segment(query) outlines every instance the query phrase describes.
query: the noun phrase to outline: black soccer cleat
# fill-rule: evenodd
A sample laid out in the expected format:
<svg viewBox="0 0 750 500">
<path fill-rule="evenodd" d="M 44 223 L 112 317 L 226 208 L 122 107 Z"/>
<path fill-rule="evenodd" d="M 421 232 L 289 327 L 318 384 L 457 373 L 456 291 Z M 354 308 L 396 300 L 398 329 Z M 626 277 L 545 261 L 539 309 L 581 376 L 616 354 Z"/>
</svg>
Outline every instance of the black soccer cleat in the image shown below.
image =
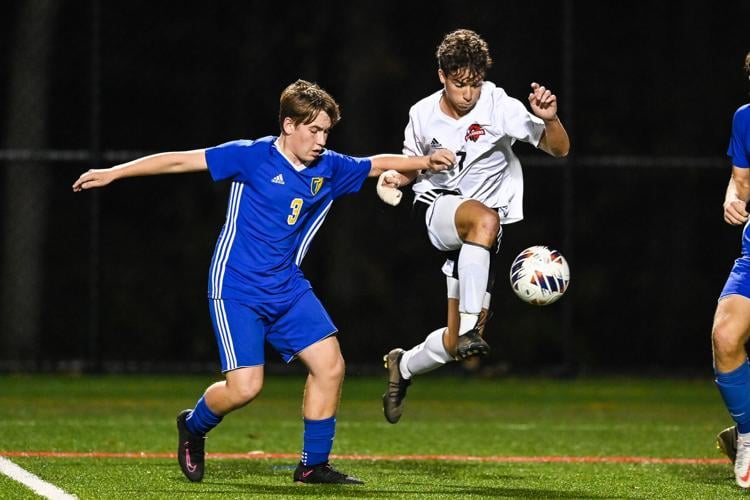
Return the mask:
<svg viewBox="0 0 750 500">
<path fill-rule="evenodd" d="M 205 436 L 192 434 L 186 427 L 185 420 L 192 410 L 186 409 L 179 413 L 177 417 L 178 441 L 178 447 L 177 454 L 180 467 L 184 475 L 192 482 L 200 482 L 204 474 L 205 450 L 204 452 Z"/>
<path fill-rule="evenodd" d="M 403 349 L 397 348 L 390 351 L 384 358 L 385 366 L 388 370 L 388 386 L 386 392 L 382 395 L 384 415 L 388 422 L 394 424 L 398 422 L 403 412 L 403 401 L 406 395 L 407 390 L 412 380 L 403 378 L 400 371 L 399 366 L 400 361 L 404 353 Z"/>
<path fill-rule="evenodd" d="M 294 482 L 298 483 L 317 484 L 354 484 L 359 485 L 364 484 L 364 482 L 352 476 L 347 475 L 335 469 L 327 462 L 312 466 L 305 466 L 300 462 L 294 472 L 293 477 Z"/>
<path fill-rule="evenodd" d="M 731 426 L 718 434 L 716 438 L 716 447 L 734 463 L 736 458 L 737 448 L 737 443 L 738 435 L 736 426 Z"/>
<path fill-rule="evenodd" d="M 459 336 L 456 346 L 456 359 L 466 359 L 473 356 L 486 357 L 490 352 L 490 347 L 484 340 L 480 334 L 478 328 L 474 328 L 466 333 Z"/>
</svg>

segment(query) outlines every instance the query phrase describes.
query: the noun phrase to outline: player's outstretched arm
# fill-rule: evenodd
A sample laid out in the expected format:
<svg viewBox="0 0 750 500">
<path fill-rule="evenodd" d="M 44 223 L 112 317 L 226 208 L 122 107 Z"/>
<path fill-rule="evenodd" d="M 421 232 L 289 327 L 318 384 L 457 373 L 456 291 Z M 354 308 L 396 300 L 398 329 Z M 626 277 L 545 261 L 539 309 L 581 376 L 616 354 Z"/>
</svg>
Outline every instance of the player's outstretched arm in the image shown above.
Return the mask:
<svg viewBox="0 0 750 500">
<path fill-rule="evenodd" d="M 456 157 L 454 153 L 446 149 L 440 149 L 429 156 L 412 156 L 388 154 L 378 155 L 371 157 L 371 169 L 368 175 L 370 177 L 378 177 L 383 173 L 389 170 L 395 170 L 402 173 L 415 172 L 422 170 L 429 170 L 438 172 L 452 168 L 455 164 Z"/>
<path fill-rule="evenodd" d="M 545 130 L 539 143 L 539 148 L 553 156 L 559 157 L 563 157 L 568 154 L 570 147 L 570 143 L 568 135 L 557 114 L 558 108 L 556 96 L 548 89 L 535 82 L 531 83 L 532 90 L 528 97 L 529 103 L 533 113 L 544 121 L 545 125 Z"/>
<path fill-rule="evenodd" d="M 74 192 L 105 186 L 118 179 L 127 177 L 194 172 L 207 170 L 207 166 L 204 149 L 190 151 L 162 153 L 148 156 L 105 169 L 91 169 L 81 175 L 74 183 L 72 187 Z"/>
<path fill-rule="evenodd" d="M 724 212 L 724 219 L 728 224 L 735 225 L 744 224 L 748 219 L 748 214 L 746 207 L 748 200 L 750 200 L 750 168 L 741 168 L 733 165 L 732 174 L 727 189 L 723 206 Z"/>
<path fill-rule="evenodd" d="M 368 175 L 372 177 L 379 176 L 376 188 L 378 196 L 387 204 L 394 206 L 399 204 L 402 194 L 398 188 L 411 182 L 417 175 L 419 171 L 427 169 L 437 172 L 452 168 L 455 164 L 455 154 L 447 149 L 441 149 L 429 156 L 379 155 L 371 157 L 371 169 Z"/>
<path fill-rule="evenodd" d="M 399 204 L 402 197 L 402 193 L 399 188 L 407 185 L 415 179 L 419 173 L 419 170 L 409 171 L 401 173 L 395 170 L 387 170 L 380 174 L 376 186 L 376 192 L 382 201 L 390 205 L 395 206 Z M 372 169 L 370 173 L 372 174 Z"/>
<path fill-rule="evenodd" d="M 408 172 L 404 174 L 393 170 L 388 170 L 381 174 L 378 179 L 376 187 L 376 192 L 382 201 L 390 205 L 395 206 L 399 204 L 402 197 L 402 193 L 399 188 L 407 185 L 418 175 L 418 171 Z"/>
</svg>

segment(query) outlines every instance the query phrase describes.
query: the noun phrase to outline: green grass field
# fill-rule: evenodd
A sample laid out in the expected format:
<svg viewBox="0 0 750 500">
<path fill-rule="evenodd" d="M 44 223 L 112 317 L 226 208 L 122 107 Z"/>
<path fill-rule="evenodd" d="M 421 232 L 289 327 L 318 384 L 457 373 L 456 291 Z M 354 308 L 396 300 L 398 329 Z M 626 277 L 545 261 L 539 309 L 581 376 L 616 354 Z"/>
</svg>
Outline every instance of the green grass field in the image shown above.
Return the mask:
<svg viewBox="0 0 750 500">
<path fill-rule="evenodd" d="M 730 462 L 721 462 L 713 442 L 715 434 L 730 423 L 711 380 L 620 379 L 559 381 L 539 379 L 477 379 L 454 377 L 421 377 L 411 386 L 403 420 L 395 426 L 384 421 L 380 404 L 385 379 L 349 377 L 345 383 L 334 448 L 334 454 L 377 456 L 381 459 L 332 459 L 335 466 L 366 481 L 366 485 L 349 487 L 296 485 L 290 480 L 295 458 L 269 459 L 212 458 L 210 453 L 299 453 L 302 431 L 300 412 L 303 376 L 269 377 L 259 400 L 229 416 L 207 438 L 208 463 L 205 481 L 196 485 L 184 479 L 174 459 L 162 455 L 176 451 L 175 414 L 192 404 L 213 378 L 133 376 L 81 377 L 51 376 L 4 376 L 0 378 L 0 455 L 80 499 L 157 498 L 580 498 L 740 498 L 745 493 L 735 486 Z M 688 463 L 606 462 L 539 462 L 539 457 L 644 457 L 675 459 L 710 459 Z M 12 452 L 162 453 L 156 458 L 46 457 L 17 455 Z M 515 462 L 424 459 L 387 459 L 397 455 L 460 455 L 484 457 L 529 457 Z M 27 488 L 0 473 L 0 498 L 39 498 Z"/>
</svg>

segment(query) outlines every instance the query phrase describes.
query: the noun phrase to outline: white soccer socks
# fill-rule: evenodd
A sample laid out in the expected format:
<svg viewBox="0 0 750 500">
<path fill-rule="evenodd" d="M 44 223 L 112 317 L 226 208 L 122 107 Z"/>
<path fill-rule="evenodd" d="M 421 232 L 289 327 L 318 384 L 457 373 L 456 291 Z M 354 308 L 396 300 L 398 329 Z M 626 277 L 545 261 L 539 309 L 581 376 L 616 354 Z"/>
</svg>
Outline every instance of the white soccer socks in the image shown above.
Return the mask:
<svg viewBox="0 0 750 500">
<path fill-rule="evenodd" d="M 463 335 L 475 327 L 484 303 L 488 282 L 490 263 L 490 251 L 484 247 L 469 243 L 464 243 L 461 248 L 458 260 L 459 289 L 460 297 L 459 305 L 460 317 L 459 335 Z"/>
<path fill-rule="evenodd" d="M 750 433 L 746 434 L 739 434 L 737 442 L 737 450 L 734 468 L 735 476 L 738 486 L 745 489 L 750 488 Z"/>
<path fill-rule="evenodd" d="M 464 243 L 461 248 L 457 264 L 459 277 L 458 292 L 459 297 L 455 297 L 455 279 L 447 278 L 448 298 L 459 298 L 460 318 L 459 335 L 465 334 L 476 326 L 483 307 L 489 307 L 489 295 L 486 291 L 488 282 L 490 262 L 490 253 L 487 248 L 471 243 Z M 409 379 L 413 376 L 428 372 L 441 366 L 455 359 L 446 351 L 443 341 L 444 327 L 431 332 L 427 337 L 424 342 L 405 352 L 402 356 L 399 368 L 402 378 Z"/>
<path fill-rule="evenodd" d="M 454 359 L 446 350 L 443 343 L 443 334 L 445 327 L 436 330 L 429 334 L 424 342 L 405 352 L 402 356 L 399 367 L 402 377 L 409 379 L 414 375 L 422 374 L 435 369 Z"/>
</svg>

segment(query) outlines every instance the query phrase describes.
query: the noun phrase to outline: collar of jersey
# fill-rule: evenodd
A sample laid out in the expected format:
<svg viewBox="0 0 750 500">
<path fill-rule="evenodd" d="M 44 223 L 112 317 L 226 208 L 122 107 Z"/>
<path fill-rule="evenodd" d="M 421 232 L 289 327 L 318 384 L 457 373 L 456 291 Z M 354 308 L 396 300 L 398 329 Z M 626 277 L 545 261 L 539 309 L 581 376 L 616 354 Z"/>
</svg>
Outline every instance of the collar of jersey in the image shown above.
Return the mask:
<svg viewBox="0 0 750 500">
<path fill-rule="evenodd" d="M 468 119 L 467 117 L 471 116 L 476 109 L 476 105 L 466 114 L 459 117 L 455 118 L 451 116 L 446 113 L 441 109 L 440 104 L 441 99 L 439 98 L 435 104 L 436 108 L 436 112 L 441 119 L 450 123 L 460 123 Z"/>
<path fill-rule="evenodd" d="M 278 145 L 278 138 L 276 138 L 272 144 L 277 151 L 289 164 L 296 172 L 301 172 L 307 169 L 307 166 L 303 165 L 299 166 L 294 164 L 283 152 Z"/>
</svg>

